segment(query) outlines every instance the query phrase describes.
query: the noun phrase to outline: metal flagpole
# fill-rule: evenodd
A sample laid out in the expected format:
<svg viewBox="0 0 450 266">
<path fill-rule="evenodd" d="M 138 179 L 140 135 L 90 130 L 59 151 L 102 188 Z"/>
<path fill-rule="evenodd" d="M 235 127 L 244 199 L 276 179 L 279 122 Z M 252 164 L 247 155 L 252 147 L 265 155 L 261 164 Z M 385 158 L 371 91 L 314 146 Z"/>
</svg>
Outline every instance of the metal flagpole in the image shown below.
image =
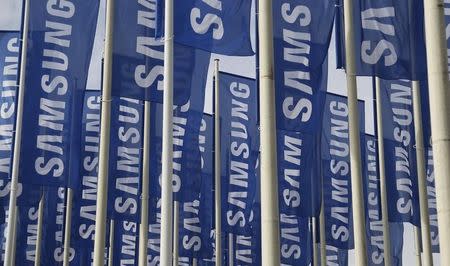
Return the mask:
<svg viewBox="0 0 450 266">
<path fill-rule="evenodd" d="M 163 112 L 163 130 L 162 153 L 161 201 L 162 201 L 161 210 L 161 265 L 170 265 L 172 262 L 172 237 L 173 223 L 172 219 L 173 211 L 173 192 L 172 185 L 173 163 L 173 77 L 173 0 L 165 0 L 165 21 L 164 25 L 165 29 L 164 50 L 164 83 Z"/>
<path fill-rule="evenodd" d="M 450 165 L 449 161 L 450 155 L 450 92 L 448 84 L 448 73 L 447 50 L 445 37 L 444 16 L 444 8 L 442 0 L 428 0 L 424 2 L 425 25 L 428 73 L 431 123 L 433 152 L 435 175 L 436 195 L 440 244 L 441 265 L 450 265 L 450 229 L 448 225 L 450 224 L 450 180 L 449 176 L 450 170 Z"/>
<path fill-rule="evenodd" d="M 420 234 L 419 230 L 417 226 L 413 226 L 414 239 L 415 243 L 415 248 L 416 254 L 415 252 L 416 258 L 416 265 L 418 266 L 422 266 L 421 251 L 421 247 Z"/>
<path fill-rule="evenodd" d="M 215 257 L 215 266 L 222 266 L 222 246 L 221 215 L 222 217 L 221 208 L 221 155 L 220 132 L 220 109 L 219 105 L 220 101 L 219 88 L 220 88 L 219 81 L 219 59 L 215 59 L 215 72 L 214 101 L 214 149 L 215 183 L 214 190 L 215 188 L 215 248 L 216 252 Z"/>
<path fill-rule="evenodd" d="M 280 244 L 278 190 L 277 167 L 277 160 L 275 110 L 275 96 L 273 70 L 274 66 L 273 45 L 273 35 L 272 0 L 259 0 L 258 4 L 259 10 L 258 28 L 259 36 L 260 68 L 259 73 L 260 83 L 260 103 L 259 108 L 260 112 L 261 164 L 261 196 L 261 223 L 262 245 L 262 265 L 280 265 Z"/>
<path fill-rule="evenodd" d="M 70 251 L 71 231 L 72 212 L 73 198 L 73 191 L 71 188 L 67 188 L 67 194 L 66 215 L 65 225 L 64 246 L 64 252 L 63 265 L 65 266 L 69 266 L 70 262 L 69 260 L 70 258 Z"/>
<path fill-rule="evenodd" d="M 234 256 L 233 239 L 233 235 L 232 233 L 228 233 L 228 264 L 229 266 L 233 266 L 234 264 Z"/>
<path fill-rule="evenodd" d="M 173 218 L 173 265 L 176 266 L 179 264 L 179 222 L 179 212 L 180 212 L 179 208 L 179 204 L 178 200 L 173 202 L 174 206 L 174 210 L 173 208 L 174 213 Z"/>
<path fill-rule="evenodd" d="M 16 226 L 12 224 L 16 221 L 17 210 L 16 206 L 18 186 L 18 176 L 19 172 L 20 156 L 22 133 L 23 107 L 24 103 L 25 82 L 27 58 L 28 40 L 29 16 L 29 0 L 24 0 L 24 18 L 22 38 L 22 43 L 19 87 L 18 91 L 16 124 L 14 140 L 14 154 L 12 164 L 11 186 L 9 203 L 8 229 L 7 227 L 5 257 L 4 266 L 12 266 L 13 259 L 15 252 L 15 248 L 14 241 Z"/>
<path fill-rule="evenodd" d="M 353 9 L 353 0 L 344 0 L 344 13 L 345 35 L 346 66 L 347 88 L 348 95 L 349 125 L 351 173 L 352 203 L 354 231 L 355 255 L 355 265 L 367 265 L 367 255 L 366 236 L 365 223 L 364 202 L 362 186 L 361 153 L 360 138 L 357 91 L 355 57 L 354 53 L 355 49 L 354 36 Z"/>
<path fill-rule="evenodd" d="M 150 128 L 151 124 L 150 117 L 150 110 L 151 104 L 149 101 L 145 101 L 144 106 L 144 129 L 143 152 L 142 184 L 141 201 L 141 212 L 139 244 L 139 266 L 147 266 L 147 257 L 148 233 L 149 229 L 148 218 L 149 189 L 150 183 L 149 185 L 150 151 Z"/>
<path fill-rule="evenodd" d="M 387 192 L 386 181 L 384 147 L 384 139 L 383 124 L 381 95 L 381 82 L 379 77 L 375 77 L 375 91 L 376 111 L 377 131 L 378 151 L 379 167 L 380 189 L 380 193 L 381 209 L 382 215 L 381 215 L 383 230 L 384 257 L 384 261 L 386 266 L 391 266 L 391 249 L 390 234 L 388 216 Z"/>
<path fill-rule="evenodd" d="M 312 241 L 313 247 L 313 266 L 318 266 L 319 255 L 318 252 L 318 247 L 316 243 L 317 231 L 316 229 L 317 221 L 316 217 L 311 217 L 312 232 L 313 238 L 313 243 Z"/>
<path fill-rule="evenodd" d="M 15 248 L 17 241 L 17 231 L 15 227 L 14 230 L 14 234 L 13 238 L 14 242 L 13 245 Z M 14 253 L 13 251 L 12 257 L 13 255 L 12 265 L 15 265 L 16 255 L 16 249 L 13 249 Z M 16 227 L 17 225 L 17 214 L 14 219 L 14 221 L 13 226 Z M 16 205 L 16 213 L 18 212 L 18 208 Z"/>
<path fill-rule="evenodd" d="M 98 177 L 96 212 L 95 232 L 94 255 L 94 266 L 103 266 L 104 260 L 106 225 L 107 206 L 108 186 L 108 170 L 110 143 L 111 108 L 111 90 L 112 68 L 112 51 L 114 16 L 114 0 L 108 0 L 106 8 L 106 25 L 105 48 L 102 95 L 101 118 L 100 143 Z"/>
<path fill-rule="evenodd" d="M 325 224 L 324 205 L 323 195 L 322 197 L 321 210 L 319 219 L 320 227 L 320 248 L 321 262 L 321 266 L 325 266 L 327 265 L 326 256 L 326 249 Z"/>
<path fill-rule="evenodd" d="M 109 240 L 108 257 L 108 266 L 113 266 L 113 260 L 114 242 L 114 238 L 115 224 L 114 220 L 111 219 L 110 222 L 110 231 Z M 103 266 L 103 263 L 102 264 Z"/>
<path fill-rule="evenodd" d="M 36 266 L 40 266 L 41 264 L 42 238 L 43 232 L 42 227 L 43 229 L 43 218 L 44 206 L 45 194 L 42 194 L 39 203 L 38 210 L 38 214 L 37 235 L 36 239 L 35 256 L 35 261 L 34 265 Z"/>
<path fill-rule="evenodd" d="M 421 234 L 423 253 L 423 261 L 425 266 L 430 266 L 433 264 L 431 246 L 430 223 L 429 218 L 426 174 L 425 153 L 425 149 L 423 131 L 423 124 L 421 102 L 422 102 L 420 90 L 420 81 L 412 81 L 413 103 L 415 136 L 416 142 L 416 151 L 418 180 L 421 224 Z"/>
</svg>

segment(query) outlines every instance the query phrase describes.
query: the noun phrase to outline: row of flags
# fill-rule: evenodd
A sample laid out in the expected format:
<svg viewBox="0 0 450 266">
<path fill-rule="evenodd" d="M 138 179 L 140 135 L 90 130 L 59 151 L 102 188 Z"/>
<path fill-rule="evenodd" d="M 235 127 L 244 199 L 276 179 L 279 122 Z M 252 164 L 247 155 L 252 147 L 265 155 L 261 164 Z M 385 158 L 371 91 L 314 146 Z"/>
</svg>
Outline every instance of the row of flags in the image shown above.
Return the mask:
<svg viewBox="0 0 450 266">
<path fill-rule="evenodd" d="M 187 0 L 174 4 L 174 36 L 164 36 L 164 0 L 115 0 L 113 22 L 111 120 L 108 162 L 107 223 L 102 225 L 107 234 L 104 252 L 105 262 L 111 265 L 138 265 L 139 252 L 146 251 L 146 265 L 159 265 L 161 255 L 162 187 L 164 40 L 172 37 L 174 42 L 173 109 L 172 136 L 173 140 L 172 187 L 177 215 L 174 222 L 175 247 L 179 265 L 211 265 L 218 261 L 230 265 L 261 265 L 261 214 L 262 206 L 260 151 L 265 145 L 260 139 L 259 86 L 257 80 L 223 72 L 218 73 L 219 113 L 211 115 L 204 113 L 205 91 L 210 60 L 216 54 L 233 56 L 254 56 L 251 22 L 254 16 L 252 0 Z M 12 255 L 14 265 L 34 265 L 37 259 L 41 265 L 60 265 L 66 260 L 72 265 L 93 265 L 100 152 L 102 95 L 98 88 L 87 88 L 87 79 L 99 9 L 99 1 L 75 0 L 57 3 L 45 0 L 25 0 L 29 6 L 27 31 L 28 46 L 23 48 L 21 32 L 0 32 L 0 185 L 2 261 Z M 277 169 L 279 220 L 279 251 L 281 265 L 318 265 L 317 242 L 323 246 L 327 265 L 348 265 L 348 251 L 355 248 L 352 198 L 349 111 L 347 98 L 327 92 L 328 52 L 332 31 L 335 26 L 338 46 L 337 64 L 344 68 L 342 3 L 329 1 L 291 0 L 274 0 L 272 4 L 276 135 Z M 436 194 L 431 136 L 422 1 L 417 0 L 401 2 L 362 0 L 354 3 L 355 37 L 356 75 L 380 78 L 382 109 L 373 114 L 383 118 L 383 131 L 371 135 L 365 134 L 366 120 L 364 102 L 358 102 L 364 206 L 368 265 L 383 265 L 385 258 L 383 215 L 388 215 L 391 265 L 402 265 L 404 222 L 421 227 L 414 121 L 412 80 L 420 80 L 426 165 L 426 185 L 430 231 L 430 239 L 433 253 L 439 253 Z M 382 214 L 380 182 L 380 153 L 384 154 L 387 193 L 388 213 Z M 218 210 L 222 215 L 221 228 L 222 258 L 216 258 L 215 214 Z M 18 177 L 17 202 L 13 217 L 9 208 L 11 182 Z M 148 200 L 148 232 L 140 232 L 142 200 Z M 149 163 L 149 197 L 144 199 L 142 194 L 143 167 Z M 144 156 L 144 128 L 149 121 L 149 159 Z M 220 184 L 214 183 L 214 158 L 220 156 Z M 214 192 L 220 186 L 221 194 L 220 209 L 215 209 Z M 149 239 L 145 249 L 139 249 L 139 240 L 144 234 Z M 12 176 L 13 160 L 18 155 L 18 176 Z M 12 253 L 5 254 L 10 239 L 14 239 Z M 18 108 L 22 108 L 24 119 L 15 121 Z M 384 149 L 380 150 L 378 134 L 383 133 Z M 18 106 L 18 94 L 24 94 L 23 107 Z M 21 137 L 16 134 L 17 122 L 22 126 Z M 145 109 L 145 101 L 151 102 L 149 116 Z M 214 119 L 220 119 L 220 128 L 214 128 Z M 220 143 L 213 141 L 216 133 L 220 134 Z M 25 72 L 19 73 L 20 65 L 25 62 Z M 24 84 L 19 84 L 20 75 L 24 75 Z M 20 145 L 13 144 L 18 136 Z"/>
</svg>

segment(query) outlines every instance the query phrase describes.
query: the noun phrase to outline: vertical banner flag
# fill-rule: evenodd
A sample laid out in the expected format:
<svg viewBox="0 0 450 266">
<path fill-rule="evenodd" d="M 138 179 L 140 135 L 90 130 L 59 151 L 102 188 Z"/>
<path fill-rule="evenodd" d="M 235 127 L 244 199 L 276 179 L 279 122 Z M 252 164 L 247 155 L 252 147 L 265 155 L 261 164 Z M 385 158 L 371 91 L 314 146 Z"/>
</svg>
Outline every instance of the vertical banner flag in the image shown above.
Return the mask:
<svg viewBox="0 0 450 266">
<path fill-rule="evenodd" d="M 132 265 L 137 265 L 138 259 L 138 247 L 139 243 L 138 239 L 139 233 L 139 225 L 138 220 L 114 220 L 115 224 L 113 250 L 113 266 Z"/>
<path fill-rule="evenodd" d="M 354 247 L 353 234 L 353 220 L 352 215 L 350 167 L 349 144 L 349 133 L 348 110 L 347 101 L 346 97 L 335 95 L 328 93 L 326 101 L 323 119 L 322 138 L 323 190 L 326 236 L 327 244 L 342 249 L 351 249 Z M 363 102 L 359 102 L 360 132 L 364 132 L 365 127 L 364 110 Z"/>
<path fill-rule="evenodd" d="M 320 135 L 305 134 L 277 129 L 277 148 L 278 154 L 277 158 L 279 185 L 279 203 L 280 213 L 288 215 L 294 215 L 298 217 L 318 217 L 321 205 L 321 182 L 320 178 L 321 174 L 320 159 Z"/>
<path fill-rule="evenodd" d="M 44 197 L 43 234 L 43 244 L 41 256 L 42 265 L 60 265 L 63 261 L 64 254 L 63 249 L 64 223 L 66 195 L 66 189 L 62 187 L 50 187 L 45 189 L 43 196 Z M 70 247 L 69 253 L 69 257 L 74 256 L 74 249 Z"/>
<path fill-rule="evenodd" d="M 338 248 L 330 245 L 326 245 L 326 265 L 348 265 L 348 250 Z"/>
<path fill-rule="evenodd" d="M 381 98 L 382 104 L 386 107 L 379 111 L 383 118 L 383 124 L 385 148 L 385 153 L 388 200 L 389 205 L 389 221 L 394 222 L 409 222 L 418 226 L 420 225 L 420 215 L 419 208 L 416 160 L 414 124 L 413 119 L 412 95 L 411 82 L 406 80 L 394 81 L 381 80 Z"/>
<path fill-rule="evenodd" d="M 367 250 L 369 265 L 384 265 L 384 253 L 383 230 L 380 191 L 378 164 L 378 158 L 377 141 L 376 137 L 366 134 L 361 136 L 362 156 L 363 185 L 365 198 L 366 232 Z"/>
<path fill-rule="evenodd" d="M 252 0 L 220 0 L 216 1 L 194 0 L 186 0 L 180 1 L 174 6 L 174 32 L 175 42 L 218 54 L 241 56 L 249 56 L 254 54 L 252 49 L 250 33 L 251 9 Z M 158 13 L 159 18 L 164 14 Z M 171 39 L 174 36 L 166 36 Z"/>
<path fill-rule="evenodd" d="M 224 232 L 233 233 L 232 245 L 245 244 L 249 249 L 255 239 L 249 235 L 253 218 L 252 208 L 256 195 L 256 169 L 259 150 L 259 143 L 257 129 L 257 101 L 256 80 L 250 79 L 224 73 L 220 73 L 220 98 L 223 100 L 220 102 L 221 138 L 221 156 L 222 164 L 221 175 L 222 183 L 221 187 L 222 209 L 223 214 L 222 227 Z M 236 263 L 252 264 L 246 261 L 252 257 L 251 252 L 242 257 L 235 257 L 239 260 Z M 233 253 L 237 256 L 237 252 Z"/>
<path fill-rule="evenodd" d="M 96 208 L 98 169 L 98 159 L 100 136 L 99 138 L 100 126 L 100 110 L 101 100 L 100 91 L 96 90 L 87 90 L 84 94 L 83 108 L 81 114 L 80 123 L 78 127 L 81 132 L 79 147 L 79 165 L 77 171 L 71 179 L 71 183 L 73 183 L 73 202 L 72 241 L 75 245 L 76 257 L 78 261 L 82 264 L 90 265 L 92 262 L 90 254 L 93 250 L 94 244 L 94 236 Z"/>
<path fill-rule="evenodd" d="M 357 57 L 356 62 L 357 75 L 368 76 L 376 76 L 386 79 L 410 79 L 424 78 L 426 74 L 426 64 L 423 19 L 423 2 L 419 0 L 402 1 L 388 0 L 375 1 L 367 0 L 355 1 L 354 6 L 355 44 Z"/>
<path fill-rule="evenodd" d="M 422 118 L 422 126 L 424 138 L 424 143 L 425 151 L 427 189 L 428 205 L 430 228 L 430 237 L 432 249 L 432 253 L 439 253 L 439 236 L 437 216 L 436 191 L 435 184 L 433 154 L 431 134 L 430 107 L 429 99 L 428 84 L 426 80 L 422 80 L 420 83 Z"/>
<path fill-rule="evenodd" d="M 364 146 L 362 150 L 363 166 L 363 171 L 366 218 L 367 254 L 368 252 L 369 265 L 384 265 L 385 252 L 384 249 L 383 232 L 380 189 L 378 166 L 378 153 L 376 137 L 366 134 L 361 137 L 361 142 Z M 395 265 L 401 266 L 401 261 L 403 246 L 403 225 L 400 223 L 390 223 L 391 255 L 391 262 Z"/>
<path fill-rule="evenodd" d="M 36 252 L 37 229 L 38 217 L 38 208 L 36 204 L 35 206 L 21 207 L 18 210 L 17 233 L 17 238 L 15 262 L 16 265 L 27 265 L 31 266 L 35 264 Z"/>
<path fill-rule="evenodd" d="M 213 149 L 214 151 L 214 132 L 213 128 L 214 124 L 212 116 L 205 114 L 204 113 L 199 135 L 199 146 L 201 153 L 201 182 L 200 205 L 200 209 L 199 213 L 201 229 L 201 239 L 202 243 L 201 258 L 205 261 L 214 262 L 214 253 L 215 237 L 214 224 L 215 220 L 214 199 L 214 167 L 213 162 L 214 154 Z"/>
<path fill-rule="evenodd" d="M 60 2 L 56 3 L 40 0 L 30 2 L 29 46 L 27 53 L 27 68 L 25 84 L 24 114 L 23 131 L 28 135 L 22 139 L 21 171 L 20 175 L 25 183 L 59 186 L 67 185 L 70 164 L 72 115 L 81 108 L 74 100 L 74 91 L 85 89 L 99 7 L 99 1 L 76 0 L 64 3 Z"/>
<path fill-rule="evenodd" d="M 110 211 L 111 218 L 115 220 L 137 220 L 136 217 L 139 217 L 140 211 L 139 206 L 141 189 L 140 184 L 142 169 L 143 136 L 144 116 L 144 106 L 142 101 L 128 98 L 121 98 L 113 97 L 112 103 L 111 118 L 112 122 L 111 129 L 109 163 L 109 173 L 110 179 L 108 193 L 108 204 Z"/>
<path fill-rule="evenodd" d="M 0 182 L 7 182 L 10 178 L 10 173 L 12 157 L 13 133 L 15 125 L 15 102 L 18 82 L 19 48 L 20 50 L 19 32 L 6 32 L 0 31 L 0 102 L 1 106 L 0 119 L 0 172 Z"/>
<path fill-rule="evenodd" d="M 276 104 L 276 114 L 277 128 L 305 133 L 317 134 L 320 129 L 320 122 L 323 104 L 323 98 L 319 91 L 326 91 L 327 73 L 326 59 L 333 22 L 334 12 L 334 2 L 326 0 L 308 0 L 304 1 L 298 0 L 275 0 L 273 4 L 274 26 L 274 49 L 275 67 L 274 71 Z"/>
<path fill-rule="evenodd" d="M 155 38 L 157 11 L 157 0 L 134 1 L 124 0 L 117 0 L 115 4 L 113 59 L 113 65 L 112 94 L 119 97 L 125 97 L 162 103 L 163 90 L 164 48 L 164 41 Z M 197 70 L 207 68 L 209 64 L 209 57 L 204 56 L 205 52 L 182 44 L 175 44 L 174 49 L 174 104 L 183 105 L 189 100 L 192 84 Z M 181 1 L 177 6 L 183 5 L 186 1 Z"/>
</svg>

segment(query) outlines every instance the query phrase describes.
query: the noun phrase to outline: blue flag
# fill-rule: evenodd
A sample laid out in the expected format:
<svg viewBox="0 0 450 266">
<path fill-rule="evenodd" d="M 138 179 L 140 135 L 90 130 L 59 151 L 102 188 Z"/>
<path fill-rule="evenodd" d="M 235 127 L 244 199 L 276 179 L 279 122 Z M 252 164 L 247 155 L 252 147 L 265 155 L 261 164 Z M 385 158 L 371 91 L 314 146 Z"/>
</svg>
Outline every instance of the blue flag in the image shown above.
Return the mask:
<svg viewBox="0 0 450 266">
<path fill-rule="evenodd" d="M 385 147 L 384 151 L 385 153 L 388 200 L 389 205 L 389 221 L 394 222 L 410 222 L 415 225 L 420 225 L 420 217 L 418 197 L 416 160 L 416 152 L 414 147 L 415 139 L 412 103 L 412 95 L 411 82 L 407 81 L 389 81 L 381 80 L 381 98 L 382 104 L 386 107 L 379 111 L 383 118 L 383 124 Z"/>
<path fill-rule="evenodd" d="M 379 1 L 363 0 L 354 2 L 353 8 L 355 31 L 355 52 L 356 58 L 356 71 L 357 75 L 368 76 L 376 76 L 386 79 L 417 79 L 424 78 L 426 73 L 426 63 L 423 20 L 423 1 L 417 0 L 406 1 L 384 0 Z"/>
<path fill-rule="evenodd" d="M 10 178 L 10 173 L 12 157 L 13 136 L 13 132 L 15 125 L 15 104 L 18 81 L 19 50 L 20 46 L 19 37 L 19 32 L 0 32 L 0 97 L 0 104 L 1 108 L 0 119 L 0 143 L 1 147 L 0 152 L 0 179 L 6 180 Z"/>
<path fill-rule="evenodd" d="M 140 213 L 140 183 L 142 171 L 143 133 L 144 119 L 144 106 L 142 101 L 126 98 L 118 98 L 114 97 L 111 112 L 111 122 L 110 150 L 109 157 L 109 176 L 108 203 L 112 219 L 125 220 L 136 220 Z"/>
<path fill-rule="evenodd" d="M 351 249 L 354 247 L 353 236 L 353 223 L 351 203 L 351 184 L 349 138 L 349 128 L 347 98 L 328 93 L 326 101 L 323 120 L 322 137 L 323 182 L 323 189 L 326 235 L 327 244 L 342 249 Z M 359 102 L 360 132 L 364 132 L 365 125 L 364 114 L 364 106 L 362 102 Z"/>
<path fill-rule="evenodd" d="M 285 130 L 314 134 L 319 132 L 324 97 L 318 91 L 326 91 L 327 71 L 326 59 L 334 16 L 334 1 L 313 0 L 299 1 L 276 0 L 273 4 L 274 24 L 274 49 L 275 67 L 274 71 L 275 87 L 277 128 Z"/>
<path fill-rule="evenodd" d="M 16 265 L 34 265 L 36 257 L 36 248 L 37 232 L 38 214 L 39 210 L 37 206 L 24 207 L 19 208 L 17 215 L 18 219 L 16 233 L 17 237 L 16 252 L 15 261 Z"/>
<path fill-rule="evenodd" d="M 203 117 L 199 135 L 199 146 L 201 153 L 201 163 L 202 167 L 201 178 L 200 209 L 199 215 L 200 217 L 202 247 L 201 254 L 201 258 L 213 262 L 215 243 L 215 230 L 214 232 L 215 225 L 214 196 L 213 189 L 214 181 L 214 167 L 213 162 L 214 154 L 213 150 L 214 134 L 214 121 L 212 116 L 204 114 Z"/>
<path fill-rule="evenodd" d="M 252 1 L 248 0 L 225 0 L 215 1 L 193 0 L 186 0 L 184 1 L 178 1 L 174 7 L 174 32 L 175 42 L 218 54 L 241 56 L 249 56 L 254 54 L 251 44 L 250 32 L 251 10 Z M 170 38 L 173 36 L 166 36 Z"/>
<path fill-rule="evenodd" d="M 125 97 L 162 103 L 163 90 L 164 48 L 164 41 L 155 38 L 157 11 L 157 0 L 134 1 L 118 0 L 115 5 L 113 64 L 112 94 L 119 97 Z M 174 104 L 183 105 L 189 100 L 191 90 L 195 81 L 194 77 L 206 80 L 206 75 L 209 64 L 209 58 L 208 53 L 182 44 L 174 44 Z M 177 6 L 182 5 L 186 1 L 180 1 Z M 197 76 L 198 72 L 203 74 Z"/>
<path fill-rule="evenodd" d="M 139 243 L 138 239 L 139 233 L 139 225 L 138 221 L 134 220 L 114 220 L 114 231 L 113 258 L 113 266 L 132 265 L 137 265 L 138 259 L 138 249 Z"/>
<path fill-rule="evenodd" d="M 71 128 L 73 116 L 81 106 L 77 105 L 74 95 L 75 90 L 84 90 L 86 86 L 87 70 L 89 66 L 98 13 L 99 1 L 90 1 L 78 0 L 69 2 L 65 4 L 52 4 L 42 0 L 30 2 L 29 46 L 27 53 L 27 68 L 25 84 L 24 114 L 23 131 L 28 135 L 22 139 L 21 164 L 21 170 L 20 175 L 25 183 L 59 186 L 67 185 L 69 172 L 72 132 Z"/>
<path fill-rule="evenodd" d="M 314 216 L 318 217 L 321 205 L 321 182 L 320 178 L 321 174 L 320 164 L 321 160 L 320 147 L 320 136 L 308 134 L 278 130 L 277 133 L 278 167 L 279 189 L 279 198 L 280 212 L 288 215 L 292 215 L 300 217 L 310 217 Z"/>
<path fill-rule="evenodd" d="M 334 265 L 338 266 L 343 265 L 348 265 L 348 250 L 343 249 L 339 249 L 335 247 L 330 245 L 326 245 L 326 265 Z"/>
<path fill-rule="evenodd" d="M 367 250 L 369 265 L 384 265 L 384 248 L 382 218 L 378 164 L 378 154 L 376 137 L 366 134 L 361 137 L 362 156 L 363 182 L 365 206 Z"/>
<path fill-rule="evenodd" d="M 60 265 L 63 261 L 63 244 L 65 212 L 66 188 L 50 187 L 45 190 L 43 196 L 45 200 L 44 201 L 43 242 L 41 258 L 43 265 Z M 72 256 L 74 251 L 71 247 L 70 252 L 70 256 Z"/>
<path fill-rule="evenodd" d="M 77 178 L 73 182 L 74 186 L 73 207 L 73 241 L 80 247 L 88 247 L 93 248 L 94 244 L 94 235 L 96 212 L 97 186 L 98 172 L 99 135 L 100 129 L 100 104 L 101 106 L 100 91 L 87 91 L 86 90 L 81 115 L 82 116 L 79 128 L 81 132 L 81 139 L 79 148 L 80 164 L 78 170 Z"/>
<path fill-rule="evenodd" d="M 222 194 L 223 228 L 228 232 L 238 233 L 239 232 L 245 233 L 246 229 L 249 225 L 252 206 L 255 198 L 257 188 L 255 183 L 256 175 L 256 164 L 258 156 L 259 146 L 257 146 L 258 139 L 257 130 L 257 103 L 256 84 L 255 80 L 248 79 L 228 74 L 221 73 L 220 78 L 220 91 L 221 147 L 222 169 L 221 168 L 222 184 Z"/>
</svg>

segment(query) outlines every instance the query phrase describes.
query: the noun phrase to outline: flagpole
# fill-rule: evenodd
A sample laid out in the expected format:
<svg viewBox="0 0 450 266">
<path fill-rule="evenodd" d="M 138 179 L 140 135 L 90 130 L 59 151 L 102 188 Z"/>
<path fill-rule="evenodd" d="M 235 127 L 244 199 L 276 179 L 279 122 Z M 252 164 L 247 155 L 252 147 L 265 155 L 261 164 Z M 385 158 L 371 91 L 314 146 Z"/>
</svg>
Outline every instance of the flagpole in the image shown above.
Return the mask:
<svg viewBox="0 0 450 266">
<path fill-rule="evenodd" d="M 234 264 L 234 258 L 233 239 L 234 238 L 232 233 L 228 233 L 228 266 L 233 266 Z"/>
<path fill-rule="evenodd" d="M 429 218 L 428 203 L 426 174 L 425 153 L 424 137 L 423 132 L 422 102 L 420 90 L 421 90 L 419 81 L 412 81 L 414 122 L 416 145 L 416 151 L 419 194 L 420 207 L 421 227 L 421 234 L 423 253 L 424 266 L 430 266 L 433 264 L 431 247 L 430 223 Z"/>
<path fill-rule="evenodd" d="M 174 211 L 173 220 L 173 264 L 174 266 L 179 265 L 179 222 L 179 213 L 180 211 L 179 206 L 179 202 L 174 200 L 173 205 L 174 206 L 173 213 Z"/>
<path fill-rule="evenodd" d="M 353 0 L 344 0 L 344 13 L 345 35 L 346 66 L 347 78 L 348 106 L 349 112 L 348 116 L 349 120 L 350 151 L 351 171 L 352 205 L 353 213 L 354 234 L 355 252 L 355 265 L 367 265 L 367 253 L 366 238 L 365 221 L 364 202 L 362 186 L 361 154 L 359 122 L 356 75 L 355 54 L 354 32 L 353 11 Z"/>
<path fill-rule="evenodd" d="M 321 210 L 319 219 L 320 229 L 320 246 L 321 262 L 321 266 L 325 266 L 327 265 L 326 256 L 326 241 L 325 230 L 326 232 L 324 209 L 324 203 L 323 194 L 322 192 L 322 197 Z"/>
<path fill-rule="evenodd" d="M 222 241 L 221 222 L 222 218 L 221 207 L 221 151 L 220 128 L 220 109 L 219 105 L 220 101 L 220 96 L 219 91 L 220 87 L 219 76 L 219 59 L 215 59 L 214 92 L 214 151 L 215 181 L 214 191 L 215 201 L 215 248 L 216 252 L 215 259 L 215 266 L 222 266 Z"/>
<path fill-rule="evenodd" d="M 420 234 L 419 230 L 417 226 L 413 226 L 414 240 L 415 244 L 415 248 L 416 254 L 415 252 L 416 260 L 416 266 L 422 266 L 421 251 L 421 247 Z"/>
<path fill-rule="evenodd" d="M 147 266 L 147 255 L 148 251 L 147 247 L 148 243 L 148 234 L 149 228 L 148 219 L 149 197 L 149 183 L 150 153 L 150 125 L 151 127 L 150 110 L 151 104 L 149 101 L 145 101 L 144 106 L 144 129 L 143 152 L 142 184 L 141 201 L 141 216 L 139 234 L 139 266 Z"/>
<path fill-rule="evenodd" d="M 36 243 L 35 252 L 35 261 L 34 265 L 36 266 L 40 266 L 41 264 L 42 238 L 43 232 L 42 227 L 43 229 L 43 220 L 44 206 L 45 194 L 44 192 L 41 196 L 39 203 L 38 210 L 38 220 L 37 229 Z"/>
<path fill-rule="evenodd" d="M 13 241 L 14 241 L 13 245 L 16 246 L 17 240 L 17 232 L 16 228 L 15 227 L 13 232 L 14 232 Z M 14 253 L 13 251 L 13 259 L 12 264 L 15 265 L 16 255 L 16 249 L 13 249 Z M 16 227 L 17 227 L 17 214 L 14 219 L 14 221 L 13 226 Z M 18 208 L 16 205 L 15 209 L 16 207 L 16 213 L 18 212 Z"/>
<path fill-rule="evenodd" d="M 316 225 L 317 221 L 316 217 L 311 217 L 312 230 L 313 240 L 312 242 L 313 246 L 313 266 L 318 266 L 318 262 L 319 258 L 318 253 L 318 248 L 316 244 L 316 240 L 317 234 Z"/>
<path fill-rule="evenodd" d="M 73 196 L 73 191 L 71 188 L 67 188 L 67 197 L 66 210 L 65 225 L 64 246 L 64 251 L 63 266 L 69 266 L 70 262 L 70 251 L 71 231 L 72 214 Z"/>
<path fill-rule="evenodd" d="M 103 266 L 105 246 L 106 228 L 107 203 L 108 189 L 108 169 L 109 163 L 110 141 L 111 110 L 112 60 L 113 26 L 114 28 L 114 0 L 108 0 L 106 8 L 106 26 L 104 60 L 103 78 L 101 116 L 100 143 L 97 193 L 95 231 L 94 254 L 94 266 Z"/>
<path fill-rule="evenodd" d="M 262 265 L 280 265 L 280 242 L 279 219 L 278 192 L 277 163 L 276 132 L 275 109 L 275 96 L 273 70 L 274 69 L 273 42 L 273 33 L 272 0 L 259 0 L 259 20 L 258 20 L 260 63 L 260 103 L 259 107 L 260 111 L 261 165 L 261 202 L 261 223 L 262 245 Z"/>
<path fill-rule="evenodd" d="M 165 21 L 164 25 L 165 30 L 164 47 L 164 76 L 163 119 L 163 129 L 162 152 L 161 202 L 162 200 L 161 211 L 161 265 L 170 265 L 172 262 L 172 253 L 173 249 L 172 245 L 173 215 L 173 194 L 172 185 L 173 163 L 173 77 L 173 40 L 174 36 L 173 29 L 173 0 L 165 0 Z"/>
<path fill-rule="evenodd" d="M 383 107 L 381 100 L 381 81 L 379 77 L 375 77 L 375 90 L 376 112 L 377 130 L 378 152 L 379 167 L 380 189 L 381 213 L 382 213 L 381 218 L 383 230 L 384 259 L 384 265 L 388 266 L 392 265 L 391 260 L 392 256 L 391 255 L 390 233 L 388 215 L 388 210 L 387 195 L 385 162 L 384 143 L 384 129 L 382 113 Z"/>
<path fill-rule="evenodd" d="M 18 181 L 20 158 L 22 131 L 23 110 L 24 102 L 25 82 L 27 58 L 28 40 L 29 16 L 30 3 L 29 0 L 24 0 L 24 19 L 22 37 L 21 62 L 20 65 L 20 74 L 19 87 L 17 93 L 18 93 L 15 135 L 14 138 L 14 154 L 12 162 L 11 189 L 10 191 L 8 225 L 6 237 L 6 245 L 4 266 L 12 266 L 13 259 L 15 252 L 15 248 L 16 248 L 14 239 L 16 226 L 12 224 L 16 221 L 17 210 L 16 206 L 18 185 Z"/>
<path fill-rule="evenodd" d="M 114 237 L 115 225 L 114 220 L 111 219 L 110 222 L 110 231 L 109 240 L 108 257 L 108 266 L 113 266 L 113 260 L 114 242 Z M 103 263 L 102 264 L 103 266 Z"/>
<path fill-rule="evenodd" d="M 450 99 L 450 93 L 448 82 L 447 47 L 446 47 L 443 4 L 443 0 L 426 0 L 424 4 L 426 42 L 429 89 L 429 93 L 432 139 L 434 161 L 436 194 L 441 261 L 441 265 L 450 265 L 450 229 L 448 225 L 450 224 L 450 179 L 448 175 L 450 172 L 450 106 L 448 102 Z"/>
</svg>

